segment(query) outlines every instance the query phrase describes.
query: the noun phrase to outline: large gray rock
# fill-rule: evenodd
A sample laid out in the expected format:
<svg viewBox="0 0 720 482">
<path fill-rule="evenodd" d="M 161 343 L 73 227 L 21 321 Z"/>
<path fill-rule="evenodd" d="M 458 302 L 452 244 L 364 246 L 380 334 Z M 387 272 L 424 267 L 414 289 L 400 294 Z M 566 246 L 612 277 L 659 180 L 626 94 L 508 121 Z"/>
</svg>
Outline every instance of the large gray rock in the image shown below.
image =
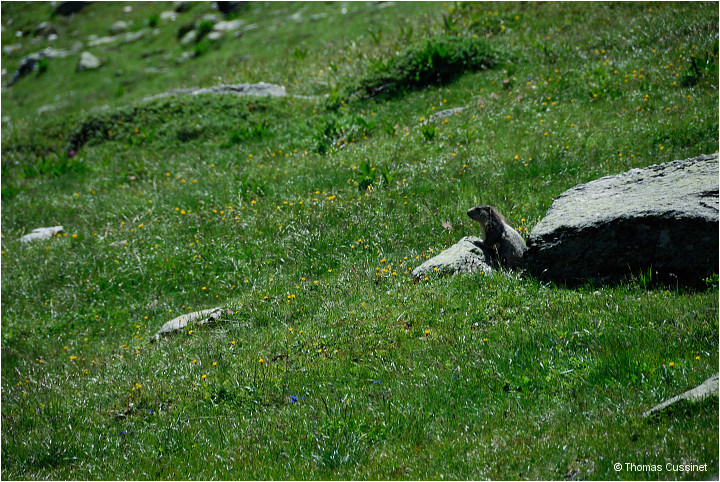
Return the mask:
<svg viewBox="0 0 720 482">
<path fill-rule="evenodd" d="M 96 57 L 89 52 L 85 51 L 81 55 L 78 63 L 76 69 L 77 71 L 90 70 L 100 68 L 102 64 L 101 60 Z"/>
<path fill-rule="evenodd" d="M 498 268 L 497 262 L 490 254 L 480 247 L 482 241 L 479 237 L 468 236 L 463 238 L 457 243 L 434 257 L 426 261 L 412 271 L 412 276 L 416 279 L 420 279 L 427 276 L 440 274 L 444 275 L 460 273 L 467 273 L 479 270 L 483 271 L 487 274 Z"/>
<path fill-rule="evenodd" d="M 605 177 L 573 188 L 560 195 L 552 204 L 545 217 L 531 231 L 528 243 L 527 268 L 535 277 L 560 282 L 579 282 L 585 280 L 608 281 L 651 269 L 655 279 L 697 283 L 704 277 L 718 272 L 718 209 L 718 154 L 713 154 L 632 170 L 619 175 Z"/>
<path fill-rule="evenodd" d="M 719 375 L 715 374 L 698 386 L 679 395 L 673 397 L 655 406 L 649 410 L 643 413 L 643 417 L 647 417 L 661 411 L 682 400 L 685 400 L 691 402 L 697 402 L 712 396 L 718 397 L 719 383 Z"/>
</svg>

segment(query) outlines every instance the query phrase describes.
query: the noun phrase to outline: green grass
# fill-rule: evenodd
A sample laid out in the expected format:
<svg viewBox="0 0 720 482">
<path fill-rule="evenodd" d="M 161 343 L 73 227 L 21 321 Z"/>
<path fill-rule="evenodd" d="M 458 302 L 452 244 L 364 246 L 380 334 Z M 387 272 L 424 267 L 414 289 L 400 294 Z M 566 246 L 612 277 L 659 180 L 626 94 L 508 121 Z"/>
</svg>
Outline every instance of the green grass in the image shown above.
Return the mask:
<svg viewBox="0 0 720 482">
<path fill-rule="evenodd" d="M 98 71 L 74 73 L 77 57 L 50 59 L 43 75 L 30 74 L 2 93 L 2 216 L 2 479 L 524 479 L 702 479 L 718 473 L 718 399 L 681 406 L 646 420 L 640 415 L 656 403 L 705 381 L 718 367 L 718 288 L 653 287 L 640 275 L 616 286 L 568 288 L 543 284 L 523 273 L 471 274 L 412 283 L 409 270 L 478 229 L 464 212 L 474 204 L 494 204 L 526 235 L 563 190 L 608 174 L 718 151 L 718 4 L 693 3 L 487 4 L 251 3 L 235 17 L 257 26 L 208 46 L 203 55 L 179 64 L 178 30 L 212 9 L 198 2 L 172 24 L 158 19 L 170 3 L 135 3 L 127 15 L 120 4 L 96 2 L 71 19 L 58 18 L 57 49 L 106 31 L 116 19 L 133 20 L 133 31 L 155 17 L 159 33 L 136 42 L 88 49 L 108 62 Z M 399 52 L 431 38 L 481 41 L 499 55 L 492 69 L 470 70 L 439 85 L 410 86 L 397 96 L 332 105 L 327 102 Z M 47 44 L 13 36 L 50 16 L 50 5 L 2 3 L 4 45 L 23 42 L 23 52 L 2 57 L 7 82 L 21 57 Z M 172 88 L 261 81 L 286 85 L 288 98 L 266 99 L 207 95 L 140 100 Z M 232 308 L 230 319 L 214 326 L 196 326 L 152 344 L 148 341 L 164 322 L 180 314 L 217 306 Z M 707 463 L 710 473 L 615 472 L 615 464 Z M 61 224 L 66 235 L 24 245 L 18 239 L 33 228 Z M 460 114 L 430 121 L 432 113 L 465 106 Z M 54 110 L 36 114 L 46 104 L 58 104 Z"/>
</svg>

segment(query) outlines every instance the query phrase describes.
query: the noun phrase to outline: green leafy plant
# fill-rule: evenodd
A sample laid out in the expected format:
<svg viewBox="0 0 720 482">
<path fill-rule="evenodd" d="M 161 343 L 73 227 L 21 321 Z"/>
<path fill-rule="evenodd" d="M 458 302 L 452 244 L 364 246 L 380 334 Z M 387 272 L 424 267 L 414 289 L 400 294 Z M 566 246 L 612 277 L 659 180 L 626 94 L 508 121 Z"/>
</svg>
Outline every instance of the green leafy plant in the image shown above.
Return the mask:
<svg viewBox="0 0 720 482">
<path fill-rule="evenodd" d="M 368 28 L 368 31 L 371 37 L 377 45 L 381 42 L 382 36 L 382 30 L 378 30 L 376 31 L 372 28 Z"/>
<path fill-rule="evenodd" d="M 381 168 L 381 175 L 384 181 L 385 181 L 385 185 L 389 187 L 393 182 L 394 178 L 397 173 L 397 171 L 391 171 L 388 167 L 387 163 L 384 163 L 382 167 Z"/>
<path fill-rule="evenodd" d="M 48 59 L 44 57 L 43 57 L 38 60 L 37 65 L 37 75 L 41 75 L 48 71 L 49 62 Z"/>
<path fill-rule="evenodd" d="M 235 130 L 228 134 L 228 144 L 238 144 L 246 141 L 266 138 L 269 132 L 268 124 L 262 120 L 261 122 L 254 124 Z"/>
<path fill-rule="evenodd" d="M 212 31 L 214 27 L 214 23 L 209 20 L 201 20 L 197 25 L 198 37 L 198 41 L 202 39 L 205 36 Z"/>
<path fill-rule="evenodd" d="M 194 44 L 193 49 L 194 55 L 195 57 L 199 57 L 203 55 L 208 52 L 209 45 L 206 39 L 203 40 L 198 42 L 199 43 Z"/>
<path fill-rule="evenodd" d="M 377 173 L 376 168 L 371 166 L 367 160 L 363 160 L 358 167 L 358 171 L 360 175 L 360 179 L 358 181 L 358 188 L 360 191 L 364 191 L 368 189 L 374 183 Z"/>
<path fill-rule="evenodd" d="M 155 14 L 151 14 L 146 20 L 147 24 L 150 28 L 154 28 L 158 25 L 159 21 L 159 15 Z"/>
<path fill-rule="evenodd" d="M 437 134 L 437 128 L 432 122 L 428 122 L 420 125 L 420 131 L 427 142 L 434 140 Z"/>
<path fill-rule="evenodd" d="M 293 57 L 297 60 L 301 61 L 305 59 L 308 53 L 308 49 L 306 48 L 303 49 L 299 47 L 295 47 L 294 51 L 293 52 Z"/>
<path fill-rule="evenodd" d="M 448 33 L 455 33 L 458 29 L 457 21 L 458 21 L 457 17 L 451 14 L 443 14 L 442 16 L 443 20 L 442 24 L 444 29 Z"/>
<path fill-rule="evenodd" d="M 347 109 L 341 111 L 342 116 L 335 116 L 330 118 L 318 129 L 313 137 L 315 144 L 314 150 L 319 153 L 324 154 L 328 152 L 332 147 L 341 142 L 352 142 L 357 140 L 361 137 L 368 136 L 375 127 L 375 123 L 368 120 L 360 114 L 350 114 Z"/>
<path fill-rule="evenodd" d="M 322 154 L 328 153 L 334 144 L 339 132 L 337 122 L 334 118 L 330 118 L 321 126 L 313 136 L 315 143 L 314 149 L 317 153 Z"/>
<path fill-rule="evenodd" d="M 250 174 L 246 174 L 246 175 L 242 177 L 239 183 L 239 195 L 243 198 L 247 199 L 251 199 L 256 197 L 265 195 L 264 186 L 258 180 L 251 177 Z"/>
</svg>

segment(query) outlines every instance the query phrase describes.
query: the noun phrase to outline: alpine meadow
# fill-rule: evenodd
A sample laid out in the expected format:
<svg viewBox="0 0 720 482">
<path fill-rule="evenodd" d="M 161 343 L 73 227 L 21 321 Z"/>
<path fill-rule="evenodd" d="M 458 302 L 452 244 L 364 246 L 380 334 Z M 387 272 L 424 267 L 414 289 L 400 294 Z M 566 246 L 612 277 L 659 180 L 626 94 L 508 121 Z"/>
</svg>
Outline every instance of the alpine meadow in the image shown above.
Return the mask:
<svg viewBox="0 0 720 482">
<path fill-rule="evenodd" d="M 555 283 L 518 268 L 413 277 L 413 269 L 482 229 L 466 212 L 475 205 L 492 205 L 526 242 L 558 196 L 577 185 L 635 169 L 719 152 L 718 2 L 6 2 L 2 2 L 1 471 L 2 480 L 271 480 L 525 480 L 718 480 L 718 395 L 680 402 L 646 417 L 652 408 L 718 374 L 718 271 L 688 283 L 659 281 L 650 267 L 612 282 Z M 59 227 L 45 239 L 22 238 L 37 228 Z"/>
</svg>

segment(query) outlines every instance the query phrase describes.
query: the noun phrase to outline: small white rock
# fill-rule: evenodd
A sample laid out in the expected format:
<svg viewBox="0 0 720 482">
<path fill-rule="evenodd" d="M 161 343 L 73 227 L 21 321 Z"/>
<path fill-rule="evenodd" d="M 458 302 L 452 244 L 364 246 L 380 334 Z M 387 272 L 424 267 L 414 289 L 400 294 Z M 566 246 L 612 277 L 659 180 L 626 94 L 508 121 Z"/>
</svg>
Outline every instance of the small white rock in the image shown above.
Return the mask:
<svg viewBox="0 0 720 482">
<path fill-rule="evenodd" d="M 47 239 L 52 237 L 58 233 L 63 232 L 63 226 L 56 226 L 52 227 L 36 228 L 30 233 L 20 238 L 20 242 L 26 242 L 38 240 Z"/>
<path fill-rule="evenodd" d="M 90 53 L 84 50 L 81 55 L 78 64 L 76 68 L 77 71 L 88 70 L 92 70 L 101 67 L 102 63 L 99 59 Z"/>
</svg>

